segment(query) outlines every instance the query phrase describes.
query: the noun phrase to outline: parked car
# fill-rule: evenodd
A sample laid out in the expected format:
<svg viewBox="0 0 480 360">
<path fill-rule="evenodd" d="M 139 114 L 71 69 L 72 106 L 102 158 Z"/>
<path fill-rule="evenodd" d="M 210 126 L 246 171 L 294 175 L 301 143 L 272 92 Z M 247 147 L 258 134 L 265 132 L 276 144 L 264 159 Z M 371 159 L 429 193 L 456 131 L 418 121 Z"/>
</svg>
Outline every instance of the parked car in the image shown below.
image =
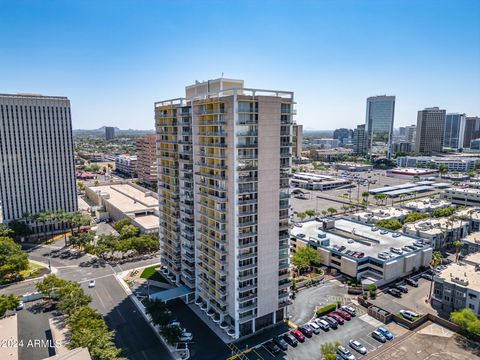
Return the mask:
<svg viewBox="0 0 480 360">
<path fill-rule="evenodd" d="M 367 349 L 357 340 L 353 340 L 353 339 L 349 341 L 349 346 L 355 350 L 356 351 L 363 355 L 364 355 L 367 353 Z"/>
<path fill-rule="evenodd" d="M 351 315 L 345 311 L 341 309 L 338 309 L 334 312 L 343 318 L 344 319 L 348 321 L 351 320 Z"/>
<path fill-rule="evenodd" d="M 49 301 L 51 302 L 48 302 L 44 305 L 43 310 L 44 313 L 52 311 L 56 309 L 57 305 L 57 303 L 55 302 Z"/>
<path fill-rule="evenodd" d="M 404 293 L 408 293 L 408 288 L 406 286 L 402 285 L 397 285 L 396 288 L 397 289 L 402 292 Z"/>
<path fill-rule="evenodd" d="M 411 320 L 412 320 L 419 317 L 419 314 L 416 313 L 412 311 L 408 310 L 400 310 L 400 312 L 406 319 Z"/>
<path fill-rule="evenodd" d="M 295 329 L 294 329 L 289 332 L 296 338 L 296 340 L 303 343 L 305 341 L 305 337 L 299 330 Z"/>
<path fill-rule="evenodd" d="M 88 287 L 91 288 L 95 287 L 96 283 L 95 280 L 90 280 L 92 281 L 89 281 Z"/>
<path fill-rule="evenodd" d="M 433 281 L 433 275 L 425 273 L 424 273 L 420 276 L 423 278 L 430 281 Z"/>
<path fill-rule="evenodd" d="M 301 325 L 303 326 L 299 326 L 298 329 L 302 334 L 308 338 L 311 338 L 313 334 L 313 332 L 311 328 L 307 325 Z"/>
<path fill-rule="evenodd" d="M 264 344 L 265 348 L 270 352 L 275 355 L 276 354 L 280 353 L 281 349 L 271 340 Z"/>
<path fill-rule="evenodd" d="M 352 256 L 355 258 L 363 258 L 365 254 L 363 253 L 365 252 L 355 252 Z"/>
<path fill-rule="evenodd" d="M 307 324 L 312 330 L 314 334 L 319 334 L 320 332 L 320 326 L 315 322 L 313 321 Z"/>
<path fill-rule="evenodd" d="M 378 229 L 378 228 L 374 226 L 374 227 L 371 228 L 372 231 L 377 231 Z"/>
<path fill-rule="evenodd" d="M 401 255 L 403 252 L 401 248 L 395 247 L 391 247 L 390 250 L 391 252 Z"/>
<path fill-rule="evenodd" d="M 372 332 L 371 336 L 378 341 L 384 343 L 386 342 L 386 338 L 378 331 L 376 330 Z"/>
<path fill-rule="evenodd" d="M 320 328 L 325 331 L 329 331 L 330 327 L 328 322 L 323 319 L 321 319 L 317 318 L 315 321 Z"/>
<path fill-rule="evenodd" d="M 401 292 L 398 290 L 394 288 L 389 288 L 391 289 L 388 289 L 387 293 L 391 294 L 391 295 L 396 297 L 399 298 L 401 297 Z"/>
<path fill-rule="evenodd" d="M 182 332 L 181 336 L 179 338 L 180 342 L 185 342 L 192 341 L 193 339 L 193 335 L 185 329 L 183 329 Z"/>
<path fill-rule="evenodd" d="M 336 329 L 338 328 L 338 324 L 336 320 L 331 317 L 327 316 L 325 316 L 321 318 L 326 321 L 332 329 Z"/>
<path fill-rule="evenodd" d="M 407 284 L 414 287 L 418 287 L 418 282 L 415 280 L 411 278 L 407 278 L 406 281 Z"/>
<path fill-rule="evenodd" d="M 297 340 L 292 334 L 288 333 L 283 335 L 283 340 L 288 344 L 293 347 L 296 347 L 298 345 L 298 341 Z"/>
<path fill-rule="evenodd" d="M 351 306 L 345 305 L 340 308 L 352 316 L 356 316 L 356 312 L 355 308 L 354 308 Z"/>
<path fill-rule="evenodd" d="M 278 336 L 272 339 L 272 340 L 281 350 L 286 351 L 288 348 L 288 343 L 280 336 Z"/>
<path fill-rule="evenodd" d="M 389 231 L 387 230 L 382 230 L 381 229 L 380 234 L 384 235 L 389 233 Z"/>
<path fill-rule="evenodd" d="M 343 325 L 344 323 L 344 319 L 337 314 L 333 312 L 331 312 L 327 315 L 330 317 L 334 319 L 338 324 Z"/>
<path fill-rule="evenodd" d="M 348 360 L 354 360 L 356 359 L 354 355 L 347 349 L 342 346 L 339 346 L 337 349 L 337 355 L 340 356 L 341 359 Z"/>
<path fill-rule="evenodd" d="M 386 329 L 382 327 L 380 327 L 376 330 L 379 332 L 388 340 L 392 340 L 394 337 L 394 336 L 391 332 Z"/>
</svg>

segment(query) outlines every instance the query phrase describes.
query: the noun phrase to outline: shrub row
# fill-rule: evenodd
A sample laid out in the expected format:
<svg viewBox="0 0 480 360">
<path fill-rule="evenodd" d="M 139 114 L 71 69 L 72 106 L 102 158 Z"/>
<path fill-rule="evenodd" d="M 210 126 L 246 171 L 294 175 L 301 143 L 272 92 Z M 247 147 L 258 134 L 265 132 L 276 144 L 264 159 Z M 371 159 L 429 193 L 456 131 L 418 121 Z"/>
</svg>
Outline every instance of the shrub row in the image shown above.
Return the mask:
<svg viewBox="0 0 480 360">
<path fill-rule="evenodd" d="M 319 317 L 327 314 L 335 310 L 336 310 L 337 306 L 336 304 L 332 304 L 325 306 L 318 309 L 317 308 L 316 315 L 318 317 Z"/>
</svg>

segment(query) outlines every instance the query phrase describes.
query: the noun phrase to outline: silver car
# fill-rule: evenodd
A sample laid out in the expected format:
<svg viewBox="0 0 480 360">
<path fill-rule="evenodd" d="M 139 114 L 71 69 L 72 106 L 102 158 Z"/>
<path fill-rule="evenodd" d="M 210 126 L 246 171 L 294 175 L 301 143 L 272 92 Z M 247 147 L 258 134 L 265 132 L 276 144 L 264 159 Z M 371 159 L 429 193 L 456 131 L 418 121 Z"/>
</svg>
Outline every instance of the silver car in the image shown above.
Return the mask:
<svg viewBox="0 0 480 360">
<path fill-rule="evenodd" d="M 355 340 L 353 339 L 349 341 L 349 346 L 355 350 L 356 351 L 363 355 L 364 355 L 367 353 L 367 349 L 357 340 Z"/>
</svg>

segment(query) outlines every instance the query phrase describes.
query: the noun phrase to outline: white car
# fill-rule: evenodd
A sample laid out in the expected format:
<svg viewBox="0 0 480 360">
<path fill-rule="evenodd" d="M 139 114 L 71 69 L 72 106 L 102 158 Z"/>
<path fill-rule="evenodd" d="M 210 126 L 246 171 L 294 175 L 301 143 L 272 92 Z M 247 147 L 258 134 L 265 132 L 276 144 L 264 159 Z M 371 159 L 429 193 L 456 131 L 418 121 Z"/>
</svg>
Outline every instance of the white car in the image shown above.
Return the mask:
<svg viewBox="0 0 480 360">
<path fill-rule="evenodd" d="M 364 355 L 367 353 L 367 349 L 357 340 L 352 339 L 352 340 L 349 341 L 349 346 L 361 354 Z"/>
<path fill-rule="evenodd" d="M 88 285 L 89 288 L 94 288 L 96 284 L 95 280 L 91 280 Z"/>
<path fill-rule="evenodd" d="M 371 229 L 372 231 L 376 231 L 379 229 L 376 227 L 372 227 Z"/>
<path fill-rule="evenodd" d="M 410 320 L 411 320 L 420 316 L 416 313 L 412 311 L 408 310 L 400 310 L 400 313 L 406 318 Z"/>
<path fill-rule="evenodd" d="M 325 320 L 317 318 L 315 321 L 317 325 L 325 331 L 328 331 L 330 327 L 328 323 Z"/>
<path fill-rule="evenodd" d="M 320 332 L 320 326 L 314 321 L 311 322 L 307 324 L 312 328 L 312 330 L 315 334 L 319 334 Z"/>
<path fill-rule="evenodd" d="M 344 305 L 346 306 L 342 306 L 341 308 L 352 316 L 355 316 L 356 314 L 356 310 L 352 306 Z"/>
<path fill-rule="evenodd" d="M 23 301 L 20 300 L 18 305 L 16 309 L 18 311 L 23 309 L 24 308 L 24 304 Z"/>
<path fill-rule="evenodd" d="M 354 360 L 356 359 L 354 355 L 347 349 L 342 346 L 339 346 L 337 350 L 337 355 L 339 355 L 342 359 L 347 360 Z"/>
</svg>

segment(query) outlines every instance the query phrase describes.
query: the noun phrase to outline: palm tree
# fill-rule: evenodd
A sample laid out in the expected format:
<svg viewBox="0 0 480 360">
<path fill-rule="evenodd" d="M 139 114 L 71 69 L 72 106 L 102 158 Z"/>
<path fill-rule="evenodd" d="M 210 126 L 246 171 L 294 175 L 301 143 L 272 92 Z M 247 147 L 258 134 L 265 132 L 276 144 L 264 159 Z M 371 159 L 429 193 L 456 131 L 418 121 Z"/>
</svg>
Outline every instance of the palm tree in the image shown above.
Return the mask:
<svg viewBox="0 0 480 360">
<path fill-rule="evenodd" d="M 453 244 L 455 247 L 455 258 L 456 263 L 458 263 L 460 251 L 461 249 L 464 244 L 463 242 L 458 240 L 459 241 L 454 241 Z"/>
</svg>

